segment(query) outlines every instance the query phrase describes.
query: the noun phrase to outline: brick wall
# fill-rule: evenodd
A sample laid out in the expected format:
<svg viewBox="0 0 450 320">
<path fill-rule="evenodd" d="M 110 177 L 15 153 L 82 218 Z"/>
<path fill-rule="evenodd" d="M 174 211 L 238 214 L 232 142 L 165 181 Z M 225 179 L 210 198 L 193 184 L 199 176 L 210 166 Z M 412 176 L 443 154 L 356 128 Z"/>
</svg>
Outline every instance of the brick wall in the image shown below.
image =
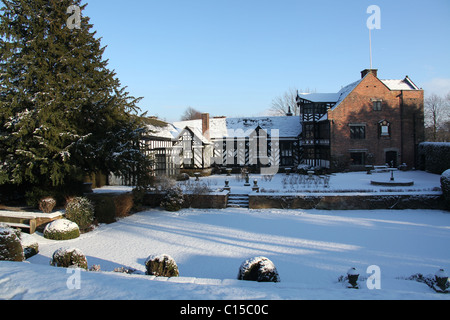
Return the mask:
<svg viewBox="0 0 450 320">
<path fill-rule="evenodd" d="M 416 146 L 423 141 L 423 90 L 407 91 L 391 91 L 373 74 L 368 74 L 337 108 L 328 112 L 328 118 L 330 122 L 331 138 L 331 147 L 332 165 L 339 161 L 344 164 L 352 164 L 350 152 L 365 152 L 365 164 L 382 165 L 386 163 L 386 152 L 396 152 L 398 156 L 396 160 L 397 164 L 405 163 L 410 167 L 414 167 L 416 163 Z M 359 125 L 365 127 L 365 139 L 351 139 L 350 132 L 350 125 Z M 380 123 L 383 119 L 390 123 L 389 136 L 380 136 Z M 381 111 L 374 111 L 373 100 L 382 100 Z"/>
</svg>

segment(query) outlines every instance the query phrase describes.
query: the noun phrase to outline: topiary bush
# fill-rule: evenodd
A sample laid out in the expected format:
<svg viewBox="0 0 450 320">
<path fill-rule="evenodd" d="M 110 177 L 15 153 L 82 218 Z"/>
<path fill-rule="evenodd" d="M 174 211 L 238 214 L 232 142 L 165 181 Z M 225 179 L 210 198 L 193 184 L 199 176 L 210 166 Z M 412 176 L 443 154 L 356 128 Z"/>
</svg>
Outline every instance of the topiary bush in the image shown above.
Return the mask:
<svg viewBox="0 0 450 320">
<path fill-rule="evenodd" d="M 80 230 L 77 224 L 73 222 L 66 219 L 59 219 L 61 220 L 56 220 L 50 223 L 45 227 L 44 232 L 44 237 L 48 239 L 55 240 L 69 240 L 77 238 L 80 236 Z"/>
<path fill-rule="evenodd" d="M 160 205 L 165 210 L 173 212 L 178 211 L 183 207 L 184 201 L 184 196 L 182 190 L 179 186 L 175 186 L 169 189 L 168 188 L 166 195 L 165 195 L 163 200 Z"/>
<path fill-rule="evenodd" d="M 65 218 L 77 224 L 80 229 L 84 231 L 90 228 L 94 220 L 94 207 L 91 201 L 84 197 L 76 197 L 72 198 L 68 198 L 65 209 Z"/>
<path fill-rule="evenodd" d="M 75 267 L 77 268 L 88 269 L 88 266 L 86 257 L 80 249 L 74 248 L 60 248 L 53 253 L 52 259 L 49 263 L 53 266 L 67 268 Z"/>
<path fill-rule="evenodd" d="M 21 233 L 20 236 L 24 254 L 24 258 L 27 259 L 39 253 L 39 245 L 37 241 L 30 235 L 25 233 Z"/>
<path fill-rule="evenodd" d="M 280 282 L 280 278 L 276 268 L 274 264 L 268 258 L 262 257 L 256 257 L 245 261 L 241 264 L 238 275 L 238 280 L 254 281 L 261 282 Z"/>
<path fill-rule="evenodd" d="M 50 197 L 45 197 L 39 201 L 39 209 L 44 213 L 51 213 L 56 205 L 56 201 L 54 198 Z"/>
<path fill-rule="evenodd" d="M 23 248 L 21 243 L 20 236 L 20 231 L 12 229 L 5 225 L 0 224 L 0 261 L 13 261 L 20 262 L 24 260 Z"/>
<path fill-rule="evenodd" d="M 179 277 L 179 272 L 178 267 L 174 259 L 170 256 L 166 254 L 160 255 L 152 255 L 147 258 L 145 262 L 146 272 L 147 275 L 151 275 L 163 277 Z"/>
</svg>

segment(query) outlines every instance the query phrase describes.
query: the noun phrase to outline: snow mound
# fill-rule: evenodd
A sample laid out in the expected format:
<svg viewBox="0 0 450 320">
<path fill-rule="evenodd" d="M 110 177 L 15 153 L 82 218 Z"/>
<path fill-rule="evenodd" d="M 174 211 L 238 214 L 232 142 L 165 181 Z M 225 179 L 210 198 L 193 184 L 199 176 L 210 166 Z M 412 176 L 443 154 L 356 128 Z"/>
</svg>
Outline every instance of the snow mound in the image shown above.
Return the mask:
<svg viewBox="0 0 450 320">
<path fill-rule="evenodd" d="M 277 270 L 275 266 L 272 261 L 265 257 L 256 257 L 244 261 L 240 267 L 238 276 L 238 280 L 243 280 L 263 282 L 280 282 L 280 278 Z"/>
</svg>

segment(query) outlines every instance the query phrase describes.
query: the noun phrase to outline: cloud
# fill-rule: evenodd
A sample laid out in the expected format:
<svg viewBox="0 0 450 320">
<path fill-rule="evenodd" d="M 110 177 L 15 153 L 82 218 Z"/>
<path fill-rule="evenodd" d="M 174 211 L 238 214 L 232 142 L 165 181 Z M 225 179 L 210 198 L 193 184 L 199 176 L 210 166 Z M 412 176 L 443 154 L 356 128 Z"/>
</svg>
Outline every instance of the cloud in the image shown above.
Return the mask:
<svg viewBox="0 0 450 320">
<path fill-rule="evenodd" d="M 450 93 L 450 78 L 434 78 L 429 81 L 423 84 L 423 89 L 425 90 L 425 94 L 428 95 L 433 93 L 439 95 L 444 96 Z"/>
</svg>

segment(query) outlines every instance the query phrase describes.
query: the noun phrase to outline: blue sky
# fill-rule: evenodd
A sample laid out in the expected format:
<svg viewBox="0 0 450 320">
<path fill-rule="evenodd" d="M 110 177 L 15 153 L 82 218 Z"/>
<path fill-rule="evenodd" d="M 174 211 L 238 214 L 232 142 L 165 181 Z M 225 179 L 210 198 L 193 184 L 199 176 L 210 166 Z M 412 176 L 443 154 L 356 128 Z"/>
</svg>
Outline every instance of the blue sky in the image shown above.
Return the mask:
<svg viewBox="0 0 450 320">
<path fill-rule="evenodd" d="M 168 121 L 177 121 L 185 109 L 190 106 L 213 116 L 256 116 L 265 114 L 270 107 L 272 100 L 292 88 L 322 92 L 337 92 L 344 86 L 359 79 L 362 70 L 370 67 L 369 50 L 369 31 L 366 25 L 368 17 L 367 8 L 372 4 L 381 8 L 381 30 L 372 30 L 373 52 L 373 67 L 379 69 L 379 77 L 383 79 L 402 79 L 407 75 L 428 93 L 433 92 L 440 94 L 450 92 L 450 0 L 417 1 L 351 0 L 332 1 L 326 0 L 307 1 L 295 0 L 158 0 L 90 0 L 83 14 L 89 16 L 98 37 L 102 37 L 102 44 L 107 46 L 104 57 L 131 94 L 137 97 L 144 97 L 140 104 L 141 109 Z"/>
</svg>

